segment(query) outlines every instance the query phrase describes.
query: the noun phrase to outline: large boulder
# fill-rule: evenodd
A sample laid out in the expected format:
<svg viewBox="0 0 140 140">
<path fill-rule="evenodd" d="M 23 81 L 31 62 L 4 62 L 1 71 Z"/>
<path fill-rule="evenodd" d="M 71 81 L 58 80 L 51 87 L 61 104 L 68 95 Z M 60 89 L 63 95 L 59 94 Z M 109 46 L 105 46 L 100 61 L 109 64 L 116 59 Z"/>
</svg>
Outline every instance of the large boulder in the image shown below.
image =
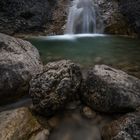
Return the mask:
<svg viewBox="0 0 140 140">
<path fill-rule="evenodd" d="M 1 0 L 0 3 L 0 32 L 6 33 L 9 34 L 28 33 L 32 33 L 36 31 L 44 34 L 63 34 L 64 32 L 70 5 L 70 0 L 32 0 Z M 140 4 L 139 0 L 125 0 L 127 1 L 121 0 L 94 0 L 93 2 L 98 5 L 97 6 L 97 10 L 99 11 L 104 24 L 105 33 L 114 34 L 128 35 L 132 35 L 135 36 L 136 34 L 140 34 L 140 9 L 139 11 Z"/>
<path fill-rule="evenodd" d="M 37 49 L 28 42 L 23 40 L 11 37 L 0 33 L 0 97 L 1 101 L 0 103 L 6 103 L 6 101 L 9 101 L 22 95 L 27 95 L 29 86 L 29 82 L 31 78 L 34 74 L 36 74 L 42 70 L 42 65 L 40 59 L 39 53 L 38 53 Z"/>
<path fill-rule="evenodd" d="M 131 111 L 136 109 L 139 105 L 140 107 L 140 80 L 134 77 L 129 75 L 122 71 L 118 70 L 115 69 L 105 65 L 95 65 L 95 67 L 88 72 L 87 77 L 83 85 L 82 92 L 81 91 L 82 99 L 87 105 L 88 105 L 95 110 L 102 112 L 110 113 L 125 112 Z"/>
<path fill-rule="evenodd" d="M 116 120 L 105 126 L 104 127 L 102 132 L 103 140 L 139 140 L 140 138 L 140 112 L 133 112 L 135 113 L 130 113 L 123 116 L 117 120 Z"/>
<path fill-rule="evenodd" d="M 28 108 L 22 107 L 23 108 L 13 109 L 15 110 L 5 111 L 0 113 L 0 140 L 34 140 L 47 140 L 49 132 L 49 130 L 47 128 L 45 129 L 39 124 L 37 120 L 32 114 L 29 110 Z M 37 137 L 40 136 L 40 138 Z"/>
<path fill-rule="evenodd" d="M 44 29 L 44 25 L 50 22 L 51 22 L 51 18 L 52 10 L 56 0 L 1 0 L 0 3 L 0 32 L 8 34 L 20 33 L 37 31 L 41 31 Z"/>
<path fill-rule="evenodd" d="M 65 107 L 66 104 L 71 100 L 77 96 L 77 93 L 80 88 L 80 86 L 82 78 L 81 72 L 79 66 L 75 65 L 75 64 L 68 60 L 62 60 L 60 61 L 49 63 L 45 66 L 43 72 L 37 75 L 31 80 L 30 85 L 30 94 L 32 98 L 34 106 L 34 109 L 39 113 L 43 115 L 49 116 L 53 114 L 57 111 Z"/>
</svg>

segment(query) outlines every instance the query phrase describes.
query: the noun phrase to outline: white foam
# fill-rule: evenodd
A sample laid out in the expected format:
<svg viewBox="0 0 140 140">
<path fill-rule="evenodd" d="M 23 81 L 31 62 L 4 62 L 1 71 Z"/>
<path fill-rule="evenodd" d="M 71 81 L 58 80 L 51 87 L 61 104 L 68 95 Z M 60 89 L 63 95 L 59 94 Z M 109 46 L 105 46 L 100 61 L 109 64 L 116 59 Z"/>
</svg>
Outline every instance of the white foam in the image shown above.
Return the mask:
<svg viewBox="0 0 140 140">
<path fill-rule="evenodd" d="M 36 37 L 34 38 L 45 40 L 72 40 L 70 41 L 75 40 L 78 38 L 84 37 L 82 38 L 87 37 L 103 37 L 108 35 L 102 34 L 63 34 L 65 35 L 61 35 L 47 36 L 42 36 Z"/>
</svg>

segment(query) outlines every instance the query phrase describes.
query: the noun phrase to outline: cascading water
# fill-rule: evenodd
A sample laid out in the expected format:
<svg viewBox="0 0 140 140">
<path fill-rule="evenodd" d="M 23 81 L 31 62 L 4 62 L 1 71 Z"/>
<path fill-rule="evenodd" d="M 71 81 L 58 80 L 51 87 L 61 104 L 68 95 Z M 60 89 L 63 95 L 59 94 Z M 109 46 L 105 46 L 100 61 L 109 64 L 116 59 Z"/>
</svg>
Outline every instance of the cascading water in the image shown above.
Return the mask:
<svg viewBox="0 0 140 140">
<path fill-rule="evenodd" d="M 94 0 L 73 0 L 72 3 L 71 8 L 70 6 L 68 18 L 66 26 L 66 34 L 70 34 L 87 33 L 102 33 L 103 31 L 103 22 L 102 22 L 100 14 L 98 8 L 97 4 L 94 3 Z"/>
</svg>

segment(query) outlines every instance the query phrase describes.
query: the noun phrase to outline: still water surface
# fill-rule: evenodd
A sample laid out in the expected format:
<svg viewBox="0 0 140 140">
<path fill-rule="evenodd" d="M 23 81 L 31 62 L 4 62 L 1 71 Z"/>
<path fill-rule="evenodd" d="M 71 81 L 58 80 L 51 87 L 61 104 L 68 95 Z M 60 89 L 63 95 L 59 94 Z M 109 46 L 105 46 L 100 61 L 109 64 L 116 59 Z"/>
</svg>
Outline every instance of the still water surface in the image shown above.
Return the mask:
<svg viewBox="0 0 140 140">
<path fill-rule="evenodd" d="M 46 36 L 35 37 L 28 39 L 39 51 L 41 55 L 41 57 L 44 63 L 45 64 L 49 62 L 64 59 L 69 59 L 74 61 L 75 62 L 80 64 L 82 68 L 86 68 L 94 66 L 96 64 L 106 64 L 125 71 L 130 74 L 140 78 L 140 40 L 138 39 L 134 39 L 126 37 L 116 36 L 103 35 L 97 34 L 95 35 L 89 34 L 85 35 L 68 35 L 56 36 L 52 36 L 44 37 Z"/>
</svg>

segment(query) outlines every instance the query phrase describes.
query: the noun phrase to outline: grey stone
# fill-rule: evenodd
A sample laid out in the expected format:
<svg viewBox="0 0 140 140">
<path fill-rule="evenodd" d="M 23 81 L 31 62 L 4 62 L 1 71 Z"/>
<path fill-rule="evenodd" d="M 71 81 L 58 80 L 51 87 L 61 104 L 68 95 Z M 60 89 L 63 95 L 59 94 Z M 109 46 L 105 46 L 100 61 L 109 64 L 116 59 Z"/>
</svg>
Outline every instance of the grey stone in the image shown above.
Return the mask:
<svg viewBox="0 0 140 140">
<path fill-rule="evenodd" d="M 23 108 L 13 109 L 15 110 L 5 111 L 0 113 L 0 140 L 25 140 L 32 139 L 34 136 L 34 140 L 45 140 L 43 139 L 45 136 L 47 140 L 49 130 L 45 129 L 40 125 L 36 119 L 29 110 L 28 108 L 22 107 Z M 40 134 L 40 139 L 37 139 L 37 138 Z"/>
<path fill-rule="evenodd" d="M 135 113 L 130 113 L 123 116 L 117 120 L 116 120 L 105 126 L 104 127 L 102 133 L 103 139 L 106 140 L 139 140 L 140 138 L 140 112 L 133 112 Z"/>
<path fill-rule="evenodd" d="M 82 92 L 81 91 L 82 99 L 83 101 L 93 109 L 94 109 L 101 112 L 111 113 L 124 112 L 128 112 L 134 110 L 139 106 L 140 106 L 140 80 L 132 76 L 131 76 L 120 70 L 117 70 L 108 66 L 104 65 L 95 65 L 95 67 L 88 72 L 87 77 L 83 85 Z"/>
<path fill-rule="evenodd" d="M 41 71 L 43 66 L 42 65 L 41 63 L 39 54 L 36 48 L 29 43 L 29 42 L 2 34 L 0 32 L 0 95 L 1 103 L 7 102 L 5 101 L 10 101 L 22 95 L 27 95 L 28 93 L 29 86 L 29 82 L 31 78 L 34 74 L 36 74 Z"/>
<path fill-rule="evenodd" d="M 30 85 L 30 94 L 33 101 L 34 107 L 35 110 L 39 113 L 43 115 L 49 116 L 53 114 L 62 108 L 64 108 L 67 103 L 72 100 L 76 98 L 77 95 L 78 97 L 78 91 L 80 88 L 82 77 L 80 69 L 80 67 L 68 60 L 62 60 L 60 61 L 49 63 L 45 66 L 43 72 L 37 75 L 31 80 Z"/>
</svg>

